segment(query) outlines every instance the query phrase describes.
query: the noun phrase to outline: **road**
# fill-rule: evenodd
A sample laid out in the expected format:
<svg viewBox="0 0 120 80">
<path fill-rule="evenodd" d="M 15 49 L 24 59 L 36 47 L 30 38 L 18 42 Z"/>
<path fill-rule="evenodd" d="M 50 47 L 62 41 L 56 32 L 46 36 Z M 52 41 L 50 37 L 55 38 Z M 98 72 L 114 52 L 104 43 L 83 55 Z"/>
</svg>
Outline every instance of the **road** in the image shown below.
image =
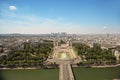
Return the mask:
<svg viewBox="0 0 120 80">
<path fill-rule="evenodd" d="M 68 61 L 64 61 L 59 65 L 60 67 L 59 76 L 59 80 L 74 80 L 73 72 L 72 71 L 70 63 Z"/>
</svg>

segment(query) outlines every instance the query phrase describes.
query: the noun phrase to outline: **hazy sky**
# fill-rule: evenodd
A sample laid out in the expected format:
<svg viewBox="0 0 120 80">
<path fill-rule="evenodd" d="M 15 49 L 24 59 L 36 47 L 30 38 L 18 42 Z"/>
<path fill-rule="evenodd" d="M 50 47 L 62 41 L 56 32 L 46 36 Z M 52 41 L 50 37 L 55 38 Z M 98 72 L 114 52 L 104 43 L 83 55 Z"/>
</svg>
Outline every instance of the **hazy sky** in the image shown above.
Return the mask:
<svg viewBox="0 0 120 80">
<path fill-rule="evenodd" d="M 0 0 L 0 33 L 16 33 L 37 34 L 44 33 L 59 32 L 78 33 L 82 34 L 95 33 L 120 33 L 120 0 Z"/>
</svg>

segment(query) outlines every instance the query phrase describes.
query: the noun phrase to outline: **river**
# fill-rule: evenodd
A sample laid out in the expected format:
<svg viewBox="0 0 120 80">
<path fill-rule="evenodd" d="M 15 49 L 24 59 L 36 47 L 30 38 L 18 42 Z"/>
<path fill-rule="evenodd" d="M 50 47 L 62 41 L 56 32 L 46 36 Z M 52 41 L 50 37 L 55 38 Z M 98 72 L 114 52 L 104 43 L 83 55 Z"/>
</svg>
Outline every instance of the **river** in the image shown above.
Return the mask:
<svg viewBox="0 0 120 80">
<path fill-rule="evenodd" d="M 59 80 L 59 70 L 57 69 L 35 69 L 31 70 L 0 70 L 0 80 Z M 120 67 L 106 68 L 88 68 L 76 67 L 78 68 L 73 68 L 74 73 L 76 78 L 76 80 L 112 80 L 118 78 L 120 78 Z"/>
</svg>

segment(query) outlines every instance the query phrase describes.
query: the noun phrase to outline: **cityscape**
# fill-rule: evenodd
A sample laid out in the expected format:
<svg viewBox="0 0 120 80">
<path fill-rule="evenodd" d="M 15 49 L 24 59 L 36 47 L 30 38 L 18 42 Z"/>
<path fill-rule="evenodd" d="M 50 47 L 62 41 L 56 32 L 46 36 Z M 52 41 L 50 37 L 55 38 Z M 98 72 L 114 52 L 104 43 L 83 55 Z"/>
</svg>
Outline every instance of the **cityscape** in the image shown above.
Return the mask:
<svg viewBox="0 0 120 80">
<path fill-rule="evenodd" d="M 74 0 L 76 1 L 70 0 L 33 0 L 5 0 L 1 0 L 0 3 L 0 80 L 120 80 L 120 23 L 120 19 L 119 15 L 120 11 L 120 1 L 118 0 Z"/>
<path fill-rule="evenodd" d="M 39 35 L 13 34 L 4 34 L 0 35 L 0 68 L 1 70 L 12 69 L 54 69 L 59 68 L 59 80 L 75 80 L 75 76 L 73 72 L 72 67 L 91 67 L 95 68 L 114 67 L 120 66 L 120 34 L 102 34 L 86 35 L 72 34 L 68 34 L 64 32 L 59 33 L 43 34 Z M 116 79 L 114 80 L 118 80 L 120 79 Z"/>
</svg>

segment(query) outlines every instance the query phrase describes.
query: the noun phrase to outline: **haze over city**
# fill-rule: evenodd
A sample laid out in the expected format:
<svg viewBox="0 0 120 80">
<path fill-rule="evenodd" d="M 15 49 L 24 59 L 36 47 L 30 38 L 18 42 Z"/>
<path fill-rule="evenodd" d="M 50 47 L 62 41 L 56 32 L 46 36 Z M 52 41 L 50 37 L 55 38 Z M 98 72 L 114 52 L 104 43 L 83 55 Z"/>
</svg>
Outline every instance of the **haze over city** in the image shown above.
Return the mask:
<svg viewBox="0 0 120 80">
<path fill-rule="evenodd" d="M 28 34 L 40 34 L 56 32 L 63 32 L 79 34 L 84 34 L 95 33 L 99 34 L 114 33 L 120 33 L 120 0 L 0 0 L 0 33 L 3 34 L 15 33 Z"/>
</svg>

